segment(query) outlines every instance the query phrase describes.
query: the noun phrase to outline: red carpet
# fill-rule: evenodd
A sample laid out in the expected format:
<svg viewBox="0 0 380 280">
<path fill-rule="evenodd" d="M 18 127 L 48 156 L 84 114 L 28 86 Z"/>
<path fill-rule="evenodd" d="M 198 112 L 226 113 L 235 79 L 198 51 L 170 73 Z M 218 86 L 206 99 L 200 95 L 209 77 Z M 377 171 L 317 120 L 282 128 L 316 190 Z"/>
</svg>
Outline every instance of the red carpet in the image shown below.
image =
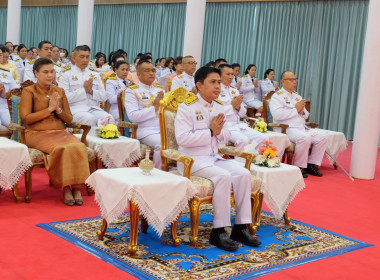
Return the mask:
<svg viewBox="0 0 380 280">
<path fill-rule="evenodd" d="M 84 196 L 85 204 L 81 207 L 68 207 L 63 204 L 61 191 L 50 188 L 48 184 L 48 178 L 44 169 L 38 169 L 33 172 L 33 194 L 31 203 L 16 204 L 10 191 L 2 192 L 0 196 L 0 279 L 14 280 L 23 279 L 135 279 L 129 275 L 56 236 L 36 226 L 37 223 L 74 219 L 100 215 L 99 209 L 92 197 Z M 380 238 L 380 219 L 377 212 L 377 200 L 380 196 L 380 153 L 378 153 L 378 161 L 375 180 L 369 181 L 356 180 L 352 183 L 342 170 L 335 171 L 327 161 L 323 163 L 321 171 L 325 176 L 321 178 L 306 178 L 306 188 L 298 195 L 289 208 L 289 214 L 294 219 L 375 245 L 371 247 L 274 273 L 259 279 L 322 279 L 379 279 L 378 267 Z M 351 148 L 339 156 L 340 163 L 349 171 Z M 24 185 L 21 179 L 20 184 L 20 194 L 24 195 Z"/>
</svg>

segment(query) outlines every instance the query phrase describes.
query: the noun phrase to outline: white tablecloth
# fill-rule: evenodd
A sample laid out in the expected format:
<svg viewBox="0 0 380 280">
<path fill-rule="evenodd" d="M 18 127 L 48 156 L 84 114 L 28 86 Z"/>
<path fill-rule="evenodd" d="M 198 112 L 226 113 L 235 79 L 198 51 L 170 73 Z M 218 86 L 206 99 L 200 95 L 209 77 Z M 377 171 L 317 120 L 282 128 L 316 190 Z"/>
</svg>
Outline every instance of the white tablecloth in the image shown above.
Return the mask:
<svg viewBox="0 0 380 280">
<path fill-rule="evenodd" d="M 286 148 L 290 146 L 291 143 L 287 135 L 277 132 L 267 131 L 269 137 L 269 141 L 273 142 L 273 144 L 277 149 L 277 154 L 280 159 L 282 159 L 282 157 Z"/>
<path fill-rule="evenodd" d="M 264 194 L 264 201 L 273 214 L 275 218 L 280 219 L 290 203 L 295 197 L 305 186 L 301 171 L 298 167 L 281 163 L 281 166 L 277 168 L 269 168 L 260 166 L 253 164 L 251 166 L 251 172 L 262 180 L 261 192 Z"/>
<path fill-rule="evenodd" d="M 326 149 L 325 157 L 333 164 L 337 158 L 339 154 L 347 148 L 347 141 L 344 134 L 345 133 L 333 131 L 321 129 L 318 129 L 328 134 L 328 145 Z"/>
<path fill-rule="evenodd" d="M 109 224 L 123 213 L 128 206 L 128 200 L 133 201 L 138 207 L 141 213 L 152 226 L 157 233 L 161 236 L 164 229 L 174 221 L 186 207 L 190 199 L 195 195 L 196 190 L 189 179 L 156 169 L 153 169 L 150 176 L 143 175 L 139 168 L 118 168 L 116 169 L 102 169 L 95 172 L 86 180 L 86 184 L 92 187 L 95 191 L 95 198 L 100 207 L 103 218 L 105 218 Z"/>
<path fill-rule="evenodd" d="M 88 147 L 94 149 L 98 157 L 100 157 L 104 165 L 108 168 L 112 168 L 129 167 L 132 163 L 136 161 L 141 157 L 140 150 L 140 143 L 138 140 L 129 138 L 124 136 L 119 136 L 119 138 L 113 139 L 105 139 L 95 136 L 87 135 L 87 143 Z M 79 139 L 83 136 L 80 134 L 73 134 Z"/>
<path fill-rule="evenodd" d="M 20 177 L 32 164 L 29 154 L 27 146 L 6 138 L 0 137 L 0 187 L 6 190 L 11 189 L 18 181 Z"/>
</svg>

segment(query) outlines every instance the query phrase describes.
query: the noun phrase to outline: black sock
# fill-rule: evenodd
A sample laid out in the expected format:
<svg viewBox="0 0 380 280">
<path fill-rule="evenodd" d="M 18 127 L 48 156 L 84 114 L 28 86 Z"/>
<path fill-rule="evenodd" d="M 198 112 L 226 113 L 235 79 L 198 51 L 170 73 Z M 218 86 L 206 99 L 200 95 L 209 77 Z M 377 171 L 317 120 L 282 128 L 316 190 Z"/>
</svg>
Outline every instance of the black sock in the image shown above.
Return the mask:
<svg viewBox="0 0 380 280">
<path fill-rule="evenodd" d="M 213 228 L 213 231 L 218 234 L 220 233 L 224 233 L 225 232 L 225 228 L 223 227 L 219 227 L 221 228 Z"/>
<path fill-rule="evenodd" d="M 247 226 L 246 224 L 235 224 L 234 227 L 239 230 L 245 229 Z"/>
</svg>

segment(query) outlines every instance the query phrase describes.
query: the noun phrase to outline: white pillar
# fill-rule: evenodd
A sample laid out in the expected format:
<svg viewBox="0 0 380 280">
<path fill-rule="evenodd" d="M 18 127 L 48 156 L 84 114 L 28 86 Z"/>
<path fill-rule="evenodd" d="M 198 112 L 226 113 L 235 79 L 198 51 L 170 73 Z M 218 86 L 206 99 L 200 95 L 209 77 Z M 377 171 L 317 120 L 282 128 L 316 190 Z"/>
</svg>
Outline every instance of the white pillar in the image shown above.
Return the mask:
<svg viewBox="0 0 380 280">
<path fill-rule="evenodd" d="M 8 0 L 7 17 L 7 26 L 6 41 L 10 41 L 14 44 L 18 45 L 20 41 L 20 34 L 21 6 L 21 0 Z"/>
<path fill-rule="evenodd" d="M 361 78 L 356 115 L 353 147 L 351 161 L 351 167 L 350 172 L 353 177 L 361 179 L 374 179 L 375 170 L 379 139 L 380 129 L 380 95 L 377 78 L 380 77 L 380 37 L 378 31 L 380 24 L 380 0 L 370 0 L 369 2 L 367 26 L 361 73 Z"/>
<path fill-rule="evenodd" d="M 200 66 L 202 55 L 203 35 L 204 31 L 204 27 L 206 4 L 206 0 L 187 0 L 186 12 L 185 31 L 184 37 L 183 56 L 192 55 Z"/>
<path fill-rule="evenodd" d="M 93 20 L 94 4 L 94 0 L 79 0 L 78 7 L 78 13 L 77 36 L 77 45 L 88 45 L 91 49 L 92 41 Z"/>
</svg>

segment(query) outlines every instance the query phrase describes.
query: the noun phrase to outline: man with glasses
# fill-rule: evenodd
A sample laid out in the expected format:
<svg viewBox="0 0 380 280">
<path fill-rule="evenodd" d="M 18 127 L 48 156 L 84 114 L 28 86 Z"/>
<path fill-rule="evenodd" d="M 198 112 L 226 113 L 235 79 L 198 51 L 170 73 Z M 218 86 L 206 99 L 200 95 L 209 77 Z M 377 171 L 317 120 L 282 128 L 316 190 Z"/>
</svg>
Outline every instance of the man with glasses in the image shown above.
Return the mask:
<svg viewBox="0 0 380 280">
<path fill-rule="evenodd" d="M 196 68 L 197 63 L 194 58 L 194 57 L 190 56 L 186 56 L 182 59 L 182 63 L 184 71 L 183 74 L 176 76 L 172 81 L 171 89 L 174 89 L 178 87 L 183 87 L 190 92 L 197 94 L 197 90 L 195 84 L 193 75 L 194 75 Z"/>
<path fill-rule="evenodd" d="M 128 87 L 125 92 L 125 103 L 128 119 L 132 122 L 138 124 L 137 137 L 140 142 L 154 148 L 153 160 L 156 168 L 161 169 L 161 160 L 160 147 L 161 143 L 159 122 L 158 117 L 158 112 L 160 101 L 164 96 L 164 89 L 160 84 L 154 84 L 156 76 L 156 68 L 152 65 L 151 60 L 145 59 L 140 59 L 137 65 L 137 70 L 138 82 L 135 84 Z"/>
<path fill-rule="evenodd" d="M 270 110 L 275 123 L 281 123 L 289 125 L 286 131 L 286 133 L 291 141 L 296 143 L 294 157 L 294 164 L 300 168 L 304 178 L 306 178 L 308 173 L 311 175 L 321 177 L 322 175 L 315 166 L 321 165 L 322 159 L 328 144 L 327 139 L 327 134 L 323 132 L 306 127 L 305 121 L 309 116 L 309 112 L 305 109 L 306 102 L 295 90 L 297 87 L 297 79 L 295 74 L 289 70 L 282 73 L 281 81 L 283 86 L 277 93 L 272 96 L 270 104 Z M 309 150 L 312 143 L 314 145 L 309 156 Z"/>
</svg>

